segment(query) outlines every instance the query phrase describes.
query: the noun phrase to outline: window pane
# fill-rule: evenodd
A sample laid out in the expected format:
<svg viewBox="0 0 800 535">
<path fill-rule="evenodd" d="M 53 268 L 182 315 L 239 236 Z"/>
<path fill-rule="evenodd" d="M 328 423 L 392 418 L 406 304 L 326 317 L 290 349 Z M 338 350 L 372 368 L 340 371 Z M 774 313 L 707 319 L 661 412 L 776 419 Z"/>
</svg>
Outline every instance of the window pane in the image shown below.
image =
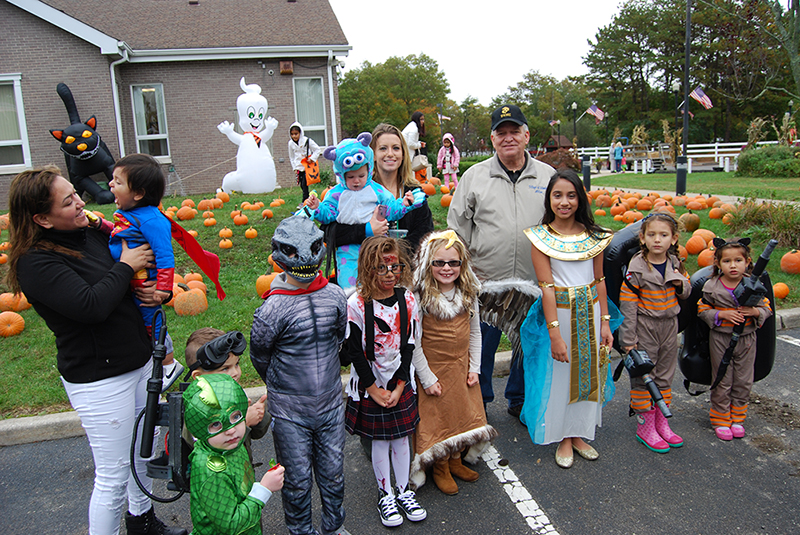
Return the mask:
<svg viewBox="0 0 800 535">
<path fill-rule="evenodd" d="M 297 119 L 305 128 L 309 126 L 325 126 L 325 116 L 322 83 L 321 78 L 312 78 L 310 79 L 295 79 L 295 99 L 297 110 Z"/>
<path fill-rule="evenodd" d="M 21 145 L 17 146 L 12 146 L 0 147 L 0 165 L 20 165 L 24 164 L 24 159 L 22 147 Z"/>
<path fill-rule="evenodd" d="M 14 87 L 12 84 L 2 84 L 0 87 L 0 141 L 21 140 L 20 136 L 16 104 L 15 100 Z"/>
<path fill-rule="evenodd" d="M 323 129 L 315 130 L 309 130 L 304 128 L 304 132 L 306 136 L 314 140 L 318 145 L 324 149 L 327 143 L 325 139 L 325 133 Z"/>
<path fill-rule="evenodd" d="M 153 140 L 141 140 L 139 143 L 139 152 L 151 155 L 152 156 L 168 156 L 169 154 L 167 140 L 163 139 L 157 139 Z"/>
</svg>

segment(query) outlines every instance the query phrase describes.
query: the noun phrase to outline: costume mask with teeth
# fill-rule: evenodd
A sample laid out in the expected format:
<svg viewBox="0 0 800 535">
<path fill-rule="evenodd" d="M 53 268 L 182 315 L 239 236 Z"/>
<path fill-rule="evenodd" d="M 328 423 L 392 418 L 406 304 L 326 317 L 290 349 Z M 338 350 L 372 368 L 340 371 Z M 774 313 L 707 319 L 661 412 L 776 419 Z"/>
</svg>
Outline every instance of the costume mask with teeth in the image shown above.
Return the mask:
<svg viewBox="0 0 800 535">
<path fill-rule="evenodd" d="M 312 281 L 316 278 L 320 265 L 326 254 L 326 249 L 323 241 L 324 233 L 309 219 L 302 216 L 293 216 L 283 220 L 275 230 L 272 240 L 272 258 L 292 278 L 302 283 L 307 283 Z"/>
</svg>

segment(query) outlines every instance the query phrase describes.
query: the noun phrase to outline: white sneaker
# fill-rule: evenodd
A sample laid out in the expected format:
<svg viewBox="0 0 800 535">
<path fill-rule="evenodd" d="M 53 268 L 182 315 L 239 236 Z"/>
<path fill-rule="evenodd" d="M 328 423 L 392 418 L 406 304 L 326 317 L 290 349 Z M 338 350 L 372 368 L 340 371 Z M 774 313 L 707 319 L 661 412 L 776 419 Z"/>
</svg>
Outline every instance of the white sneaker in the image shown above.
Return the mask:
<svg viewBox="0 0 800 535">
<path fill-rule="evenodd" d="M 162 393 L 169 389 L 179 378 L 184 371 L 184 367 L 175 359 L 171 364 L 163 365 L 162 389 Z"/>
<path fill-rule="evenodd" d="M 409 489 L 402 493 L 399 493 L 399 489 L 396 489 L 397 495 L 396 500 L 397 504 L 409 520 L 414 522 L 424 520 L 427 516 L 426 510 L 420 506 L 416 499 L 415 491 Z"/>
<path fill-rule="evenodd" d="M 387 527 L 395 527 L 399 526 L 403 523 L 403 519 L 398 510 L 396 501 L 394 496 L 386 493 L 382 489 L 381 492 L 382 496 L 378 503 L 378 508 L 383 525 Z"/>
</svg>

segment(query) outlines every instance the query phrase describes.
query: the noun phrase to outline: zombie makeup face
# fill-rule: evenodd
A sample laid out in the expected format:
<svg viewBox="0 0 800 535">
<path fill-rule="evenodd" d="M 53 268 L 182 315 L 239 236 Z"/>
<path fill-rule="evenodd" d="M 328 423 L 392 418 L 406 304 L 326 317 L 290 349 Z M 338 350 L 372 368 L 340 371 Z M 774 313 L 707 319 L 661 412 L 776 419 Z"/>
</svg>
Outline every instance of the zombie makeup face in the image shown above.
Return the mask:
<svg viewBox="0 0 800 535">
<path fill-rule="evenodd" d="M 276 229 L 272 239 L 272 258 L 289 276 L 301 283 L 311 282 L 316 278 L 320 265 L 326 254 L 326 249 L 323 242 L 324 233 L 309 219 L 301 216 L 293 216 L 282 221 Z"/>
<path fill-rule="evenodd" d="M 375 274 L 377 278 L 377 286 L 381 291 L 391 295 L 398 280 L 405 267 L 404 265 L 399 263 L 399 258 L 397 254 L 393 252 L 382 255 L 382 263 L 377 266 L 375 270 Z"/>
</svg>

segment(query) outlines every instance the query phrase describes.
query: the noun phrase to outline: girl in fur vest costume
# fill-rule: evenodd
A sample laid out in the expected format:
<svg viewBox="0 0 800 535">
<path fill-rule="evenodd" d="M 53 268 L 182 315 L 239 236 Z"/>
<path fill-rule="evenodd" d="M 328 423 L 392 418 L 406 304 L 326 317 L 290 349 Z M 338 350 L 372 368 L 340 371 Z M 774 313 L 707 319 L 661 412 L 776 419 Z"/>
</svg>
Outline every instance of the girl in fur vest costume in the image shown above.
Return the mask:
<svg viewBox="0 0 800 535">
<path fill-rule="evenodd" d="M 486 420 L 479 383 L 481 344 L 478 298 L 480 284 L 471 268 L 468 250 L 454 231 L 450 229 L 430 234 L 423 241 L 419 250 L 414 278 L 415 295 L 420 306 L 422 330 L 415 346 L 413 361 L 421 388 L 418 388 L 419 423 L 416 434 L 415 457 L 412 463 L 412 482 L 418 487 L 425 483 L 425 470 L 432 466 L 435 485 L 445 494 L 452 495 L 459 491 L 453 476 L 468 482 L 478 480 L 478 473 L 462 465 L 462 451 L 468 450 L 465 459 L 472 464 L 498 433 Z"/>
</svg>

